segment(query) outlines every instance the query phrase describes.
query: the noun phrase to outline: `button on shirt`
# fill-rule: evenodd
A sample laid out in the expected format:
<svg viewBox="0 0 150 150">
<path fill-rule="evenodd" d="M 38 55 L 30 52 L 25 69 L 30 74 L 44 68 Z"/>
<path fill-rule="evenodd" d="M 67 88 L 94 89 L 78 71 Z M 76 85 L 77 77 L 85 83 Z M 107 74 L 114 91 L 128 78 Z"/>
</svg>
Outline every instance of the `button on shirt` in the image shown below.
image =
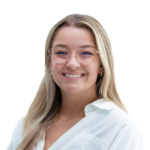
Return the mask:
<svg viewBox="0 0 150 150">
<path fill-rule="evenodd" d="M 106 101 L 105 99 L 99 99 L 87 105 L 84 110 L 85 112 L 85 117 L 82 119 L 65 133 L 47 150 L 143 150 L 142 142 L 141 137 L 133 121 L 129 115 L 118 107 L 114 103 Z M 20 143 L 21 142 L 22 130 L 22 125 L 24 118 L 22 118 L 19 122 L 15 128 L 13 133 L 12 140 L 9 145 L 7 149 L 8 150 L 15 150 Z M 35 146 L 33 150 L 42 150 L 44 149 L 45 141 L 45 136 L 44 136 L 39 143 Z"/>
</svg>

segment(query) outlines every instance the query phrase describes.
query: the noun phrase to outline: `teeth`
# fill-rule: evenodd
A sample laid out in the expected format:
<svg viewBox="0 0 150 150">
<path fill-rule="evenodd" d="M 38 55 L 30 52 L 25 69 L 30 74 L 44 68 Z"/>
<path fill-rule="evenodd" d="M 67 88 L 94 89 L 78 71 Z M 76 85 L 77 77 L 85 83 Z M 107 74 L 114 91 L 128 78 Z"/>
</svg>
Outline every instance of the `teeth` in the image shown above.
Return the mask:
<svg viewBox="0 0 150 150">
<path fill-rule="evenodd" d="M 81 74 L 79 75 L 71 75 L 65 74 L 66 77 L 73 78 L 77 78 L 83 76 Z"/>
</svg>

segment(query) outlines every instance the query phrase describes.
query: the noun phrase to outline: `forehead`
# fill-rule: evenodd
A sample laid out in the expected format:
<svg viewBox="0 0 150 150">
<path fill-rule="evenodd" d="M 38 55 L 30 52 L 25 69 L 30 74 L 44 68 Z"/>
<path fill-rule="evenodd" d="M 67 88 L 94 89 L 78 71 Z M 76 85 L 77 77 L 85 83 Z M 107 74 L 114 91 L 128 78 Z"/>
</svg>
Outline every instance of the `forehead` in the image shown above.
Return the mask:
<svg viewBox="0 0 150 150">
<path fill-rule="evenodd" d="M 96 48 L 96 45 L 94 36 L 92 32 L 88 29 L 82 27 L 66 26 L 65 27 L 61 27 L 56 33 L 55 37 L 54 38 L 52 47 L 56 46 L 57 45 L 61 45 L 59 44 L 65 45 L 70 48 L 78 48 L 85 45 L 91 45 L 91 46 Z"/>
</svg>

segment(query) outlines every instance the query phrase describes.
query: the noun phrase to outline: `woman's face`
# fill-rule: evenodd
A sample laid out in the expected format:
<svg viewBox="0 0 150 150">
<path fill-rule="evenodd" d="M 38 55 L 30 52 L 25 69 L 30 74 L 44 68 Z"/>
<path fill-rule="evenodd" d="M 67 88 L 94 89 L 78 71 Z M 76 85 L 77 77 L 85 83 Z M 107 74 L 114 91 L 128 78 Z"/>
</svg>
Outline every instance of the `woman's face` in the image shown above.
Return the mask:
<svg viewBox="0 0 150 150">
<path fill-rule="evenodd" d="M 104 71 L 103 70 L 101 66 L 99 54 L 96 54 L 95 60 L 91 63 L 88 65 L 84 65 L 78 62 L 74 54 L 71 54 L 68 60 L 63 64 L 57 64 L 53 61 L 49 62 L 49 65 L 52 72 L 53 78 L 56 83 L 60 88 L 62 92 L 72 93 L 76 94 L 82 92 L 93 92 L 94 89 L 96 93 L 96 81 L 99 73 Z M 76 27 L 68 26 L 70 27 L 63 27 L 58 30 L 55 36 L 52 47 L 52 51 L 53 51 L 53 47 L 55 47 L 58 45 L 62 45 L 68 49 L 71 53 L 75 53 L 78 49 L 84 46 L 91 46 L 95 48 L 96 50 L 96 44 L 94 40 L 93 34 L 89 30 L 84 28 Z M 72 75 L 78 75 L 78 77 L 74 78 L 76 77 Z"/>
</svg>

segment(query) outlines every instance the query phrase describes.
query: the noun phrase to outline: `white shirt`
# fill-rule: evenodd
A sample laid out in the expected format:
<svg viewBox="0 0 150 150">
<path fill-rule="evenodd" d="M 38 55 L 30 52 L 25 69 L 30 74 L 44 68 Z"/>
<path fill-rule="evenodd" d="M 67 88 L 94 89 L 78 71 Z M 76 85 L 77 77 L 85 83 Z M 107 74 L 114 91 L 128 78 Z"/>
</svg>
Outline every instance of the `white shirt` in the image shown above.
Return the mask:
<svg viewBox="0 0 150 150">
<path fill-rule="evenodd" d="M 82 119 L 70 129 L 59 138 L 48 150 L 143 150 L 142 141 L 139 132 L 136 127 L 133 121 L 129 115 L 114 104 L 103 99 L 98 99 L 100 100 L 95 101 L 92 103 L 87 105 L 84 110 L 85 112 L 85 117 Z M 21 141 L 22 129 L 23 118 L 22 118 L 17 125 L 14 130 L 11 143 L 10 144 L 7 149 L 8 150 L 15 150 Z M 45 142 L 45 136 L 41 140 L 33 150 L 43 150 Z"/>
</svg>

